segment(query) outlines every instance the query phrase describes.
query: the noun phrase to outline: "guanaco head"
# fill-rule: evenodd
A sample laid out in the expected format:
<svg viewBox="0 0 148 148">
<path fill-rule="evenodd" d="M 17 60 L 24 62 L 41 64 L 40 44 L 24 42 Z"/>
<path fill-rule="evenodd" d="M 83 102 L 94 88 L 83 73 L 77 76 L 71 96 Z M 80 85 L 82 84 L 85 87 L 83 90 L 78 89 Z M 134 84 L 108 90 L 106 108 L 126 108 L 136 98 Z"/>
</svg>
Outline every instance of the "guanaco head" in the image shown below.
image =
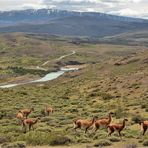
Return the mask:
<svg viewBox="0 0 148 148">
<path fill-rule="evenodd" d="M 40 121 L 40 119 L 42 118 L 38 117 L 34 120 L 34 124 Z"/>
<path fill-rule="evenodd" d="M 114 115 L 114 113 L 113 112 L 109 112 L 109 115 Z"/>
<path fill-rule="evenodd" d="M 140 126 L 143 122 L 144 121 L 142 121 L 137 122 L 139 123 Z"/>
<path fill-rule="evenodd" d="M 98 118 L 99 117 L 94 116 L 92 120 L 92 124 L 95 123 Z"/>
<path fill-rule="evenodd" d="M 39 118 L 38 116 L 37 120 L 41 120 L 40 116 Z"/>
<path fill-rule="evenodd" d="M 31 111 L 34 111 L 34 108 L 31 108 Z"/>
<path fill-rule="evenodd" d="M 128 121 L 129 120 L 125 118 L 124 121 Z"/>
</svg>

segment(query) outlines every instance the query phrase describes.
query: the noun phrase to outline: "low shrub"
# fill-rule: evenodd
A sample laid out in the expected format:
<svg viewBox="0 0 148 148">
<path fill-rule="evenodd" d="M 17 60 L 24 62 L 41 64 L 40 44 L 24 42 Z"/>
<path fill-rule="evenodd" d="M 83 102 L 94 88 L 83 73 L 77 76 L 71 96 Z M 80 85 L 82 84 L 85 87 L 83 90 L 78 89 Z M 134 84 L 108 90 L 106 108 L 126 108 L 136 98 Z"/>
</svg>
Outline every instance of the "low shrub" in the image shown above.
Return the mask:
<svg viewBox="0 0 148 148">
<path fill-rule="evenodd" d="M 136 115 L 132 117 L 132 121 L 135 123 L 139 123 L 142 119 L 143 118 L 139 115 Z"/>
<path fill-rule="evenodd" d="M 115 137 L 111 137 L 108 139 L 112 142 L 119 142 L 120 140 L 120 138 L 113 136 Z"/>
<path fill-rule="evenodd" d="M 145 112 L 148 112 L 148 106 L 145 110 Z"/>
<path fill-rule="evenodd" d="M 26 148 L 26 143 L 23 141 L 17 141 L 13 143 L 5 143 L 1 145 L 1 148 Z"/>
<path fill-rule="evenodd" d="M 120 107 L 116 109 L 115 112 L 116 118 L 119 119 L 122 117 L 127 115 L 127 113 L 123 107 Z"/>
<path fill-rule="evenodd" d="M 146 104 L 142 104 L 141 106 L 142 110 L 144 108 L 146 108 Z"/>
<path fill-rule="evenodd" d="M 101 96 L 103 100 L 109 100 L 113 98 L 113 96 L 111 94 L 107 93 L 100 93 L 100 97 Z"/>
<path fill-rule="evenodd" d="M 7 142 L 10 142 L 10 138 L 3 135 L 4 136 L 0 136 L 0 144 Z"/>
<path fill-rule="evenodd" d="M 148 146 L 148 140 L 146 140 L 143 142 L 143 146 Z"/>
<path fill-rule="evenodd" d="M 27 133 L 23 135 L 22 135 L 17 139 L 19 140 L 26 141 L 27 144 L 34 145 L 64 145 L 69 143 L 73 141 L 67 136 L 63 134 L 65 133 L 55 132 L 57 133 L 51 132 L 53 133 L 48 132 L 36 131 L 32 131 Z"/>
<path fill-rule="evenodd" d="M 99 140 L 98 142 L 93 145 L 96 147 L 109 146 L 111 145 L 111 142 L 108 140 Z"/>
<path fill-rule="evenodd" d="M 139 130 L 135 129 L 136 130 L 132 129 L 127 129 L 129 130 L 125 130 L 125 137 L 128 138 L 137 138 L 137 135 L 139 135 Z M 123 131 L 123 133 L 124 133 L 124 132 Z"/>
<path fill-rule="evenodd" d="M 50 142 L 50 145 L 65 145 L 70 143 L 71 141 L 71 139 L 69 137 L 65 136 L 56 136 L 52 137 L 52 138 Z"/>
<path fill-rule="evenodd" d="M 33 132 L 29 132 L 25 134 L 20 136 L 19 138 L 18 136 L 18 140 L 26 141 L 27 144 L 34 145 L 47 145 L 50 141 L 50 135 L 47 133 L 42 132 L 38 131 L 31 131 Z"/>
</svg>

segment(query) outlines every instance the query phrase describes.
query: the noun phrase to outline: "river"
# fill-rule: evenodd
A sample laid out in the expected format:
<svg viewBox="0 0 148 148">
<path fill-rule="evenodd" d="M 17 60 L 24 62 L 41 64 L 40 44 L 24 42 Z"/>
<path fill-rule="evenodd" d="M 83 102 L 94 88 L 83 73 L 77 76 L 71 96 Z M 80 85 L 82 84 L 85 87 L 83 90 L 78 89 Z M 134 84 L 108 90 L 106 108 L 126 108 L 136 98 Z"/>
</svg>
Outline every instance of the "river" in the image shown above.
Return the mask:
<svg viewBox="0 0 148 148">
<path fill-rule="evenodd" d="M 60 70 L 56 72 L 51 72 L 47 74 L 43 77 L 36 80 L 31 80 L 27 82 L 23 83 L 19 82 L 21 83 L 17 83 L 11 84 L 1 85 L 0 88 L 9 88 L 22 85 L 27 84 L 42 82 L 46 82 L 52 80 L 53 80 L 64 74 L 65 72 L 79 70 L 79 68 L 74 68 L 76 67 L 70 68 L 66 68 L 62 67 L 61 69 L 60 67 Z M 76 53 L 75 51 L 72 51 L 72 53 L 65 55 L 62 56 L 54 60 L 60 60 L 64 58 L 72 55 Z M 44 66 L 50 62 L 51 61 L 47 61 L 43 63 L 42 66 Z M 36 68 L 38 69 L 43 67 L 38 66 L 36 66 L 40 68 Z"/>
</svg>

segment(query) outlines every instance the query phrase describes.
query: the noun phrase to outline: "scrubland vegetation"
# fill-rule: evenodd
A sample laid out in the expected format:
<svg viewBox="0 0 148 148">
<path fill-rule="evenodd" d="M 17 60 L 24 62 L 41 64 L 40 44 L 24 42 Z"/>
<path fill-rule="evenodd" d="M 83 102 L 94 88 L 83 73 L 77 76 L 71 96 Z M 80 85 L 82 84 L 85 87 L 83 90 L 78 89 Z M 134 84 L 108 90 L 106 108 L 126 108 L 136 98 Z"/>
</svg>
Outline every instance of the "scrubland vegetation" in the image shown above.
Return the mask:
<svg viewBox="0 0 148 148">
<path fill-rule="evenodd" d="M 1 35 L 0 46 L 0 80 L 1 84 L 23 81 L 41 76 L 45 74 L 45 71 L 27 70 L 28 69 L 33 68 L 48 60 L 54 60 L 44 67 L 49 71 L 56 70 L 63 65 L 67 64 L 71 61 L 88 64 L 88 66 L 78 71 L 68 72 L 56 79 L 45 83 L 31 84 L 5 89 L 0 88 L 0 143 L 3 148 L 8 147 L 25 147 L 25 145 L 37 146 L 38 145 L 54 146 L 59 145 L 77 145 L 81 146 L 86 145 L 93 147 L 109 146 L 110 147 L 138 147 L 148 146 L 148 132 L 142 137 L 140 134 L 140 128 L 139 121 L 148 119 L 148 51 L 147 47 L 122 45 L 79 43 L 81 44 L 74 44 L 67 39 L 52 37 L 46 38 L 42 37 L 20 34 L 7 34 Z M 123 118 L 128 118 L 127 127 L 122 131 L 123 139 L 121 140 L 116 132 L 110 137 L 108 137 L 107 129 L 101 128 L 96 133 L 91 129 L 85 134 L 83 129 L 76 132 L 73 129 L 73 122 L 77 119 L 92 119 L 95 115 L 99 118 L 107 116 L 110 111 L 115 112 L 112 123 L 122 122 Z M 18 121 L 15 117 L 19 109 L 32 108 L 33 106 L 34 110 L 28 117 L 31 118 L 41 117 L 41 121 L 35 125 L 35 129 L 25 133 L 21 128 Z M 71 52 L 72 50 L 76 50 L 76 54 L 61 60 L 62 61 L 54 61 L 55 58 Z M 45 116 L 44 111 L 47 104 L 54 108 L 53 115 Z M 18 69 L 10 67 L 21 67 L 18 72 Z M 19 71 L 23 68 L 23 72 Z"/>
</svg>

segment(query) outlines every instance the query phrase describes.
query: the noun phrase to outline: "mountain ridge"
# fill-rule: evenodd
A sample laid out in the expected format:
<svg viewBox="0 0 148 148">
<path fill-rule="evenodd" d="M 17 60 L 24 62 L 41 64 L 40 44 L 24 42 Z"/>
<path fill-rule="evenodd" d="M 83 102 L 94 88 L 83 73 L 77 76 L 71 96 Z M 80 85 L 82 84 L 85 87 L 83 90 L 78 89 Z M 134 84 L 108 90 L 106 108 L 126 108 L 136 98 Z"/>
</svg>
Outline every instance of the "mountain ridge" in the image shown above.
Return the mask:
<svg viewBox="0 0 148 148">
<path fill-rule="evenodd" d="M 124 32 L 135 31 L 142 29 L 148 29 L 148 20 L 143 19 L 126 17 L 110 15 L 110 14 L 101 13 L 93 12 L 78 12 L 62 10 L 46 9 L 32 10 L 34 9 L 28 9 L 28 10 L 1 12 L 0 13 L 0 32 L 19 32 L 40 33 L 47 33 L 51 35 L 77 36 L 102 37 L 109 36 L 122 33 Z"/>
<path fill-rule="evenodd" d="M 51 9 L 37 9 L 39 10 L 31 9 L 26 9 L 28 10 L 23 10 L 17 11 L 19 10 L 7 11 L 0 11 L 0 20 L 9 21 L 15 20 L 16 21 L 24 21 L 28 19 L 28 21 L 30 16 L 30 19 L 34 19 L 35 20 L 41 17 L 43 18 L 41 19 L 53 19 L 59 17 L 79 16 L 84 16 L 105 17 L 117 20 L 118 19 L 122 21 L 135 22 L 143 22 L 148 20 L 140 18 L 135 18 L 122 16 L 118 16 L 104 13 L 98 12 L 83 12 L 69 11 L 65 10 Z M 46 18 L 47 17 L 49 18 Z"/>
</svg>

